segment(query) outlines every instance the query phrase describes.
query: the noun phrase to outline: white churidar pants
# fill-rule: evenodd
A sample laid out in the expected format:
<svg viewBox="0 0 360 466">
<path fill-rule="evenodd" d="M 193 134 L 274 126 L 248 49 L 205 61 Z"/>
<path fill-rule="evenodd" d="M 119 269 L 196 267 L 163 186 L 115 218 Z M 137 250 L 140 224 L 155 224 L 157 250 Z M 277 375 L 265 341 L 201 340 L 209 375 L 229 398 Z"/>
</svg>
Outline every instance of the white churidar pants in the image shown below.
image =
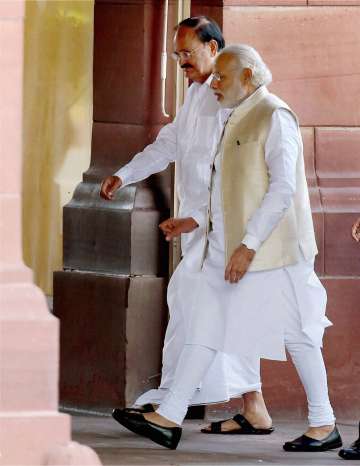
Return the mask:
<svg viewBox="0 0 360 466">
<path fill-rule="evenodd" d="M 210 348 L 198 345 L 185 345 L 183 349 L 176 368 L 173 386 L 167 393 L 156 412 L 166 418 L 179 425 L 181 425 L 185 417 L 188 407 L 197 387 L 198 387 L 216 356 L 216 351 Z"/>
<path fill-rule="evenodd" d="M 314 427 L 333 424 L 335 420 L 334 414 L 328 396 L 327 377 L 320 346 L 314 346 L 308 336 L 302 331 L 300 318 L 296 308 L 296 301 L 289 301 L 286 323 L 285 344 L 295 366 L 305 390 L 307 396 L 309 416 L 308 414 L 309 426 Z M 201 345 L 187 344 L 183 349 L 177 365 L 173 382 L 170 390 L 164 392 L 160 405 L 157 412 L 166 418 L 177 424 L 181 425 L 186 414 L 187 409 L 198 387 L 216 358 L 216 350 Z"/>
</svg>

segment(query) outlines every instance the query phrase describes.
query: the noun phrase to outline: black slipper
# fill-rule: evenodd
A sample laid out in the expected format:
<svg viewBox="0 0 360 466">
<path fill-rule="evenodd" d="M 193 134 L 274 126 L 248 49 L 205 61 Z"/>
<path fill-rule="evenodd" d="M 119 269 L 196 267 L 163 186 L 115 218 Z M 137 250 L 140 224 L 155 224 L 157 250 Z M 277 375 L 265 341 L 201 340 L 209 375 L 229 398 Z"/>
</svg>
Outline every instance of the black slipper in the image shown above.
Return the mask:
<svg viewBox="0 0 360 466">
<path fill-rule="evenodd" d="M 178 427 L 164 427 L 151 422 L 151 421 L 146 420 L 142 414 L 126 412 L 120 409 L 114 409 L 112 413 L 113 418 L 123 426 L 129 430 L 141 436 L 146 437 L 156 443 L 172 450 L 176 449 L 181 437 L 182 432 L 182 428 Z"/>
<path fill-rule="evenodd" d="M 131 413 L 138 413 L 142 414 L 145 413 L 155 412 L 155 410 L 152 404 L 148 403 L 149 404 L 144 404 L 144 405 L 138 408 L 133 408 L 131 407 L 123 409 L 124 412 Z"/>
<path fill-rule="evenodd" d="M 229 431 L 222 431 L 221 428 L 222 424 L 228 420 L 226 420 L 215 422 L 210 423 L 210 430 L 202 429 L 201 430 L 202 433 L 209 434 L 235 435 L 266 435 L 271 434 L 274 430 L 274 428 L 255 428 L 248 422 L 244 416 L 237 414 L 232 419 L 238 424 L 240 428 Z"/>
<path fill-rule="evenodd" d="M 335 426 L 333 430 L 327 437 L 322 440 L 318 440 L 304 435 L 292 441 L 286 442 L 283 446 L 283 450 L 290 452 L 321 452 L 333 449 L 339 448 L 342 446 L 342 442 L 340 434 L 336 426 Z"/>
</svg>

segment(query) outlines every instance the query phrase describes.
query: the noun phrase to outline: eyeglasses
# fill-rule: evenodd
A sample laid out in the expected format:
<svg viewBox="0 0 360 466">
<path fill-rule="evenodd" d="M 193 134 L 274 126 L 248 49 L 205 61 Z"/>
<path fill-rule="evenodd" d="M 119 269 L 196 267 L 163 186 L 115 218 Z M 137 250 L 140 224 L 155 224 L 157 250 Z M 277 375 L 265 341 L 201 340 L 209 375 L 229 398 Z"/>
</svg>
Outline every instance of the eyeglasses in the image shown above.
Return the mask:
<svg viewBox="0 0 360 466">
<path fill-rule="evenodd" d="M 191 58 L 204 44 L 203 44 L 190 51 L 186 51 L 174 52 L 171 54 L 171 56 L 175 61 L 183 60 L 187 60 Z"/>
<path fill-rule="evenodd" d="M 212 75 L 213 79 L 218 82 L 222 81 L 222 80 L 226 77 L 217 72 L 214 72 Z M 240 67 L 235 67 L 228 70 L 226 71 L 229 72 L 238 70 L 242 70 L 244 68 Z"/>
<path fill-rule="evenodd" d="M 223 77 L 218 73 L 214 73 L 213 72 L 212 77 L 215 81 L 220 82 Z"/>
</svg>

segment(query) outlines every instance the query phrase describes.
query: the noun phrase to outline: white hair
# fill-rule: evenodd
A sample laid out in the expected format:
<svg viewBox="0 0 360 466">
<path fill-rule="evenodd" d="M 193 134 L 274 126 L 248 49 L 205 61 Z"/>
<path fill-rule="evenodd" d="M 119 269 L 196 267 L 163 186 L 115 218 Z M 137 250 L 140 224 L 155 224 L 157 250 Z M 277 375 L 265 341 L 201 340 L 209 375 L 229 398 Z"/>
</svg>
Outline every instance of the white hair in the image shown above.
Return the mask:
<svg viewBox="0 0 360 466">
<path fill-rule="evenodd" d="M 237 61 L 241 69 L 248 68 L 252 70 L 252 76 L 251 83 L 257 88 L 262 85 L 266 85 L 270 84 L 272 80 L 272 76 L 271 72 L 267 66 L 258 52 L 252 47 L 248 45 L 244 44 L 235 44 L 226 47 L 219 52 L 218 57 L 222 55 L 229 55 L 234 57 Z"/>
</svg>

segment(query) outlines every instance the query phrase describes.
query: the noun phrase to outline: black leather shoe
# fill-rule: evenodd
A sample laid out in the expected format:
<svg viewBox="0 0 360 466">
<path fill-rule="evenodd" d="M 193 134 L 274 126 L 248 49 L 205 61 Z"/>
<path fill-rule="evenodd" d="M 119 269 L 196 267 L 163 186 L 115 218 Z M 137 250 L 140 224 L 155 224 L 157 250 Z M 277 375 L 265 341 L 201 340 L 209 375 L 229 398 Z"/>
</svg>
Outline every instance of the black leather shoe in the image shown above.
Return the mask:
<svg viewBox="0 0 360 466">
<path fill-rule="evenodd" d="M 341 449 L 339 452 L 339 456 L 344 459 L 347 460 L 360 460 L 360 422 L 359 424 L 359 437 L 349 448 Z"/>
<path fill-rule="evenodd" d="M 127 412 L 142 413 L 146 413 L 155 412 L 155 410 L 152 404 L 150 403 L 148 403 L 143 405 L 138 408 L 134 408 L 130 407 L 128 408 L 124 408 L 124 410 L 123 411 Z"/>
<path fill-rule="evenodd" d="M 145 419 L 142 414 L 128 412 L 118 409 L 114 409 L 112 413 L 113 418 L 123 426 L 137 434 L 148 438 L 158 444 L 170 449 L 176 449 L 177 446 L 181 437 L 182 429 L 179 427 L 174 427 L 170 428 L 157 425 Z"/>
<path fill-rule="evenodd" d="M 322 440 L 317 440 L 304 435 L 292 441 L 287 442 L 282 446 L 285 451 L 312 452 L 317 452 L 326 451 L 332 449 L 338 448 L 342 446 L 342 442 L 341 437 L 338 430 L 336 426 L 335 426 L 332 432 L 326 437 Z"/>
</svg>

